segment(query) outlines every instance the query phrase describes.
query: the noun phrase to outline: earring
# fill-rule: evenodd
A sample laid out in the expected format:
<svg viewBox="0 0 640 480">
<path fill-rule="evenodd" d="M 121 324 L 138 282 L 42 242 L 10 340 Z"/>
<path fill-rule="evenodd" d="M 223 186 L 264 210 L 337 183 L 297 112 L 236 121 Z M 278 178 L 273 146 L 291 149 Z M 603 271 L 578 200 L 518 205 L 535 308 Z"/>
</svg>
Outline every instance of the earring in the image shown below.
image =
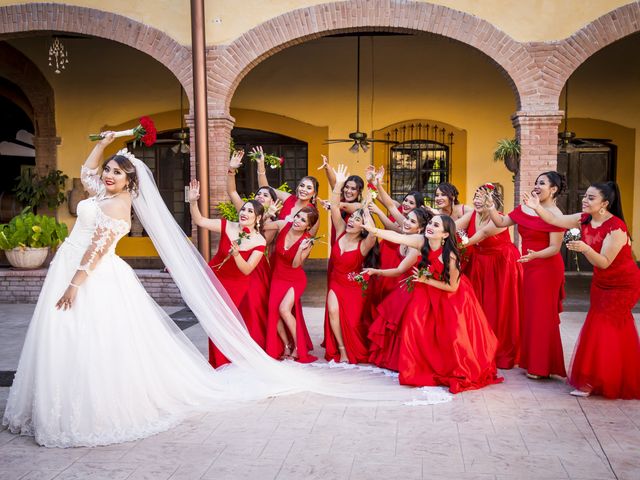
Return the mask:
<svg viewBox="0 0 640 480">
<path fill-rule="evenodd" d="M 258 231 L 260 228 L 260 221 L 259 219 L 256 222 L 255 227 Z"/>
<path fill-rule="evenodd" d="M 446 243 L 444 237 L 441 241 L 441 246 L 444 246 L 445 244 Z"/>
<path fill-rule="evenodd" d="M 601 207 L 599 211 L 600 216 L 601 215 L 604 215 L 606 213 L 606 209 L 603 207 Z"/>
</svg>

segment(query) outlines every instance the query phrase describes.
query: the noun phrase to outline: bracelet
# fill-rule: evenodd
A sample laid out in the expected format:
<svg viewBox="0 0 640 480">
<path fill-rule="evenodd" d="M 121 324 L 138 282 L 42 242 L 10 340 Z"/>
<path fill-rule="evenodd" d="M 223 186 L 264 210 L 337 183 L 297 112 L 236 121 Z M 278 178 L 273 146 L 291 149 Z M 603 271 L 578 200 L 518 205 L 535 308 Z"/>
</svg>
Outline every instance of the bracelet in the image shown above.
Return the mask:
<svg viewBox="0 0 640 480">
<path fill-rule="evenodd" d="M 236 175 L 237 171 L 236 169 L 230 168 L 229 168 L 227 172 L 227 174 L 232 175 Z"/>
<path fill-rule="evenodd" d="M 76 284 L 75 284 L 71 282 L 70 283 L 69 285 L 73 287 L 78 288 L 81 286 Z"/>
<path fill-rule="evenodd" d="M 257 171 L 258 175 L 266 175 L 266 170 L 261 171 L 259 170 Z"/>
</svg>

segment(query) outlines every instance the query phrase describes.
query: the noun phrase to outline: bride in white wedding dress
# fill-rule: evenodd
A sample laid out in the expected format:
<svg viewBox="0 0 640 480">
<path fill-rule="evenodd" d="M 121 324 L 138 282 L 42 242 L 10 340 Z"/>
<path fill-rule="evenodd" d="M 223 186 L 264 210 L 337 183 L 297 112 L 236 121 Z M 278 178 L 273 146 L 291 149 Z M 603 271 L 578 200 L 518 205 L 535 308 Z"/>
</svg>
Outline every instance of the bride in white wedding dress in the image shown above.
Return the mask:
<svg viewBox="0 0 640 480">
<path fill-rule="evenodd" d="M 420 405 L 449 401 L 450 394 L 438 387 L 409 390 L 372 368 L 348 370 L 313 368 L 271 360 L 251 339 L 239 315 L 220 284 L 166 209 L 148 168 L 125 150 L 106 160 L 98 174 L 105 147 L 113 141 L 114 133 L 106 133 L 87 158 L 81 173 L 83 184 L 92 196 L 78 204 L 78 218 L 72 232 L 59 249 L 51 264 L 30 324 L 2 422 L 11 432 L 34 436 L 39 444 L 51 447 L 94 446 L 136 440 L 172 427 L 193 411 L 207 409 L 226 401 L 251 400 L 273 395 L 310 391 L 322 394 L 371 400 L 411 401 Z M 131 202 L 190 308 L 209 336 L 233 364 L 215 371 L 144 289 L 132 269 L 115 254 L 116 243 L 130 230 Z"/>
</svg>

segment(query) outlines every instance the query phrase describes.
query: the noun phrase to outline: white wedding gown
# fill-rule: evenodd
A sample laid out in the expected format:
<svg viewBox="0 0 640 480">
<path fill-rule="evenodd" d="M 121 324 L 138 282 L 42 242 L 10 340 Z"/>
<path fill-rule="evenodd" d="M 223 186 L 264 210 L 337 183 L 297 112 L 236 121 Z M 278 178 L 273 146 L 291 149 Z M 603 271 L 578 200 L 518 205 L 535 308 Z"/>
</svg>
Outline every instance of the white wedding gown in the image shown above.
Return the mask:
<svg viewBox="0 0 640 480">
<path fill-rule="evenodd" d="M 50 447 L 95 446 L 134 440 L 168 429 L 194 410 L 206 409 L 226 401 L 252 400 L 270 395 L 310 391 L 353 398 L 408 401 L 417 398 L 420 403 L 436 403 L 450 400 L 450 395 L 440 388 L 409 389 L 395 385 L 393 380 L 366 372 L 334 371 L 282 364 L 271 359 L 251 340 L 233 308 L 211 282 L 216 280 L 197 281 L 197 264 L 187 257 L 163 257 L 187 301 L 207 332 L 235 364 L 221 370 L 214 370 L 194 346 L 145 290 L 131 268 L 114 253 L 117 241 L 129 231 L 129 223 L 107 216 L 99 207 L 105 188 L 95 173 L 83 168 L 82 181 L 96 195 L 79 203 L 77 221 L 70 235 L 60 247 L 49 269 L 29 327 L 15 378 L 8 399 L 3 421 L 11 432 L 34 436 L 39 444 Z M 92 271 L 78 289 L 72 309 L 56 310 L 55 305 L 79 268 Z M 154 238 L 154 243 L 162 247 L 163 240 Z M 180 237 L 176 232 L 164 236 Z M 146 214 L 149 228 L 153 229 Z"/>
</svg>

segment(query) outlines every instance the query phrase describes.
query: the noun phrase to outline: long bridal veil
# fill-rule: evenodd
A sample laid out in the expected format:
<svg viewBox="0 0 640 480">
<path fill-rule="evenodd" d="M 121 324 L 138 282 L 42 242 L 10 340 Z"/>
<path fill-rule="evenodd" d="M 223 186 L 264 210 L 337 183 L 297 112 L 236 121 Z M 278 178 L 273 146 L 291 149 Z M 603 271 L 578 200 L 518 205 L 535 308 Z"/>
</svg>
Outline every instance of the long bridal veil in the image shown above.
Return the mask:
<svg viewBox="0 0 640 480">
<path fill-rule="evenodd" d="M 409 402 L 416 404 L 427 404 L 445 402 L 451 400 L 451 395 L 441 387 L 411 388 L 398 385 L 397 380 L 382 373 L 380 369 L 370 368 L 313 368 L 290 362 L 279 362 L 268 356 L 251 338 L 239 313 L 229 298 L 221 284 L 167 209 L 155 183 L 151 172 L 144 163 L 127 153 L 135 165 L 139 181 L 139 191 L 133 202 L 135 211 L 179 289 L 186 303 L 195 315 L 208 336 L 232 363 L 223 369 L 212 371 L 212 375 L 220 375 L 230 387 L 241 387 L 247 394 L 247 398 L 302 392 L 307 391 L 331 396 L 370 400 Z"/>
</svg>

